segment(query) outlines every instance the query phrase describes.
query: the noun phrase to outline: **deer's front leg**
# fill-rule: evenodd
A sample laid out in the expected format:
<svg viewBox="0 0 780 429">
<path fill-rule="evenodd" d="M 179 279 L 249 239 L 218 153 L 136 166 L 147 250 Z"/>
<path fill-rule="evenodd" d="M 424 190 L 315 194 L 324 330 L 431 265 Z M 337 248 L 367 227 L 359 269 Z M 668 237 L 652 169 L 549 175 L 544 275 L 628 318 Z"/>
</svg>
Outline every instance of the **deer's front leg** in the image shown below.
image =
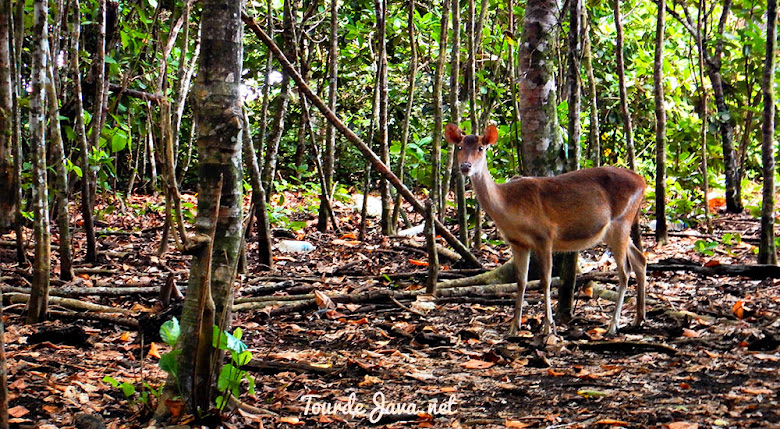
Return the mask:
<svg viewBox="0 0 780 429">
<path fill-rule="evenodd" d="M 524 296 L 527 283 L 527 278 L 530 256 L 530 250 L 514 246 L 512 246 L 517 286 L 517 291 L 514 315 L 510 325 L 509 334 L 512 335 L 517 333 L 522 323 L 522 310 L 524 303 Z"/>
</svg>

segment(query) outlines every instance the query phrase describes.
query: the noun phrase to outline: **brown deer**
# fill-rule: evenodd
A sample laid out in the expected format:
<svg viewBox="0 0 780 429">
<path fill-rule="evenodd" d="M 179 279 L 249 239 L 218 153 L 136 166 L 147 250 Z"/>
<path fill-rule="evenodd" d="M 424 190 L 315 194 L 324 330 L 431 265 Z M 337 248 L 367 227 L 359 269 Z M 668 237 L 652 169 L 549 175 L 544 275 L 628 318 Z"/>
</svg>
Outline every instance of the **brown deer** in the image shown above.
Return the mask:
<svg viewBox="0 0 780 429">
<path fill-rule="evenodd" d="M 631 227 L 638 222 L 646 184 L 643 178 L 631 170 L 613 167 L 603 167 L 580 170 L 553 177 L 519 177 L 502 184 L 495 183 L 489 171 L 486 159 L 486 148 L 498 141 L 498 131 L 494 125 L 488 125 L 482 136 L 466 134 L 453 124 L 448 124 L 445 129 L 446 140 L 457 146 L 459 167 L 463 175 L 470 178 L 480 205 L 494 221 L 513 251 L 518 290 L 510 334 L 516 333 L 522 322 L 522 310 L 531 250 L 539 261 L 545 308 L 543 334 L 554 333 L 550 291 L 553 252 L 569 252 L 587 249 L 603 242 L 607 244 L 615 257 L 619 279 L 619 288 L 615 311 L 608 328 L 608 335 L 614 335 L 619 327 L 621 311 L 628 281 L 628 265 L 635 272 L 637 280 L 637 312 L 635 324 L 640 325 L 645 317 L 646 287 L 646 257 L 630 238 Z"/>
</svg>

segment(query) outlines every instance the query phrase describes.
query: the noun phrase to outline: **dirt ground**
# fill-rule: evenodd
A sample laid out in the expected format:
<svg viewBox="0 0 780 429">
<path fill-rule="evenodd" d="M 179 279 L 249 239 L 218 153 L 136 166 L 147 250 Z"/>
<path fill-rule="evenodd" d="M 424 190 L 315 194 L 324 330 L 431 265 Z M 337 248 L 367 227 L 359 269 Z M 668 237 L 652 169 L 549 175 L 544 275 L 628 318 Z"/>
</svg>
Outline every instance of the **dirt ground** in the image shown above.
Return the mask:
<svg viewBox="0 0 780 429">
<path fill-rule="evenodd" d="M 431 427 L 586 428 L 590 427 L 681 428 L 780 427 L 780 321 L 780 280 L 700 274 L 689 271 L 649 270 L 649 320 L 639 329 L 624 328 L 616 338 L 603 338 L 614 305 L 609 300 L 591 297 L 597 287 L 615 288 L 614 262 L 598 248 L 581 255 L 582 276 L 603 271 L 597 283 L 585 283 L 579 291 L 573 322 L 558 328 L 558 337 L 539 337 L 542 309 L 540 291 L 529 291 L 526 330 L 512 339 L 505 336 L 514 300 L 510 294 L 487 293 L 433 300 L 421 298 L 393 301 L 386 298 L 338 303 L 335 309 L 313 306 L 286 307 L 293 311 L 267 309 L 235 312 L 234 320 L 255 360 L 248 370 L 256 380 L 257 392 L 239 397 L 248 407 L 226 414 L 225 428 L 327 427 Z M 9 293 L 29 286 L 30 268 L 16 263 L 11 234 L 0 237 L 0 282 L 3 286 L 12 427 L 72 427 L 78 413 L 100 414 L 109 428 L 145 427 L 157 398 L 139 399 L 144 384 L 159 386 L 166 376 L 157 366 L 160 354 L 169 350 L 157 338 L 153 347 L 134 330 L 114 323 L 53 315 L 52 320 L 38 326 L 24 326 L 21 314 L 25 306 L 9 298 Z M 343 230 L 340 234 L 316 232 L 311 216 L 297 215 L 310 224 L 295 237 L 310 241 L 317 249 L 307 254 L 278 254 L 275 270 L 265 273 L 252 263 L 255 243 L 248 243 L 249 268 L 242 287 L 284 283 L 275 296 L 289 296 L 296 289 L 341 295 L 383 290 L 408 291 L 424 288 L 427 257 L 404 238 L 379 238 L 372 219 L 369 239 L 359 243 L 352 234 L 360 217 L 341 203 L 337 207 Z M 128 206 L 107 215 L 100 240 L 102 264 L 91 268 L 78 263 L 78 279 L 67 286 L 55 279 L 52 288 L 162 286 L 171 272 L 180 286 L 186 286 L 189 260 L 175 250 L 157 257 L 162 215 L 142 208 L 155 202 L 147 197 L 132 197 Z M 649 262 L 684 261 L 700 266 L 755 263 L 754 246 L 759 223 L 746 215 L 719 216 L 712 237 L 690 229 L 675 233 L 664 246 L 656 246 L 650 234 L 643 237 Z M 153 293 L 83 296 L 78 299 L 126 310 L 130 320 L 161 311 Z M 489 244 L 477 253 L 488 269 L 510 258 L 505 246 Z M 106 376 L 135 385 L 136 392 L 129 397 L 103 380 Z M 443 277 L 455 278 L 466 274 L 455 262 L 443 259 Z M 623 313 L 624 326 L 634 318 L 633 287 Z M 69 327 L 62 336 L 36 338 L 36 333 Z M 698 241 L 711 242 L 711 256 L 695 250 Z M 722 243 L 723 234 L 737 231 L 742 238 Z M 75 237 L 77 257 L 83 257 L 80 230 Z M 288 193 L 285 205 L 295 205 L 299 196 Z M 236 298 L 251 297 L 240 290 Z"/>
</svg>

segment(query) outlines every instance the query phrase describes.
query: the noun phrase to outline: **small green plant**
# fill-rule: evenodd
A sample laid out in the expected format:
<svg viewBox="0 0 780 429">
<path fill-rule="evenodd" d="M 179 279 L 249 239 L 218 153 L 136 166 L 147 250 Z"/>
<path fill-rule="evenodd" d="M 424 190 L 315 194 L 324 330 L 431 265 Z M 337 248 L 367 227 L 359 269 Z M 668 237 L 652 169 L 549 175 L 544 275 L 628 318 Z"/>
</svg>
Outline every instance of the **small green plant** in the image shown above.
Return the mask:
<svg viewBox="0 0 780 429">
<path fill-rule="evenodd" d="M 223 411 L 230 397 L 239 397 L 241 393 L 241 386 L 243 381 L 246 380 L 248 384 L 247 392 L 253 396 L 255 392 L 255 381 L 246 370 L 242 370 L 241 367 L 249 363 L 252 358 L 252 353 L 247 350 L 246 344 L 241 341 L 243 332 L 240 328 L 236 328 L 232 335 L 226 331 L 222 331 L 215 325 L 213 328 L 213 334 L 212 345 L 220 350 L 227 351 L 231 354 L 231 362 L 224 365 L 221 370 L 217 382 L 217 390 L 222 393 L 216 398 L 217 409 Z"/>
<path fill-rule="evenodd" d="M 160 335 L 163 341 L 174 349 L 169 352 L 162 355 L 159 362 L 159 365 L 162 370 L 172 375 L 174 379 L 178 379 L 178 367 L 177 356 L 181 353 L 181 349 L 173 348 L 175 346 L 180 335 L 180 326 L 178 321 L 175 317 L 164 323 L 163 324 L 160 329 Z"/>
<path fill-rule="evenodd" d="M 143 386 L 144 388 L 137 392 L 135 385 L 126 381 L 121 383 L 112 376 L 106 376 L 101 380 L 115 388 L 120 389 L 130 403 L 134 405 L 139 405 L 143 408 L 152 408 L 151 397 L 159 398 L 164 387 L 163 384 L 156 388 L 155 388 L 144 381 Z"/>
<path fill-rule="evenodd" d="M 699 253 L 705 255 L 710 256 L 714 255 L 714 249 L 717 248 L 720 243 L 716 241 L 697 240 L 694 244 L 694 249 Z"/>
</svg>

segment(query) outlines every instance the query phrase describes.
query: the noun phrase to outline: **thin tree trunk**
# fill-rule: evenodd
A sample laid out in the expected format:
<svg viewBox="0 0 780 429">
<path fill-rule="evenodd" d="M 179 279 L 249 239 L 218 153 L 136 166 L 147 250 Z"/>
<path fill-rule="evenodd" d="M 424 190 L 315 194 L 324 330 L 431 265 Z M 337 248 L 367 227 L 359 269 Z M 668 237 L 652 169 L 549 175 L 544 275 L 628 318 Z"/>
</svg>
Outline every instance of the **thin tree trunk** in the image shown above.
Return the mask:
<svg viewBox="0 0 780 429">
<path fill-rule="evenodd" d="M 584 63 L 588 82 L 590 109 L 589 115 L 590 119 L 590 126 L 588 134 L 589 140 L 589 152 L 593 167 L 599 167 L 601 164 L 601 155 L 600 126 L 599 122 L 597 92 L 592 62 L 592 50 L 589 33 L 586 28 L 584 32 Z M 587 9 L 583 8 L 583 14 L 587 17 Z M 585 19 L 583 19 L 583 25 L 585 28 Z"/>
<path fill-rule="evenodd" d="M 30 297 L 28 301 L 26 323 L 31 324 L 46 321 L 50 280 L 50 234 L 46 164 L 46 92 L 45 83 L 47 79 L 48 55 L 48 34 L 47 30 L 48 12 L 48 0 L 36 0 L 34 4 L 34 19 L 33 34 L 35 48 L 32 53 L 32 59 L 29 125 L 32 155 L 34 225 L 35 257 Z"/>
<path fill-rule="evenodd" d="M 4 213 L 0 218 L 0 231 L 5 231 L 13 226 L 16 220 L 14 216 L 4 215 L 17 213 L 19 201 L 17 188 L 19 184 L 15 179 L 13 133 L 13 100 L 12 95 L 13 87 L 12 83 L 11 42 L 10 24 L 11 20 L 11 2 L 5 1 L 0 4 L 0 213 Z"/>
<path fill-rule="evenodd" d="M 379 94 L 379 116 L 377 121 L 380 158 L 385 165 L 390 165 L 388 115 L 388 67 L 386 39 L 387 0 L 374 0 L 377 19 L 377 45 L 378 49 L 377 62 Z M 380 176 L 379 185 L 379 190 L 381 202 L 381 214 L 380 223 L 382 234 L 391 236 L 395 231 L 395 226 L 391 221 L 391 203 L 390 186 L 384 178 Z"/>
<path fill-rule="evenodd" d="M 330 42 L 328 58 L 328 106 L 331 111 L 336 112 L 338 81 L 338 56 L 339 52 L 338 35 L 338 0 L 330 0 L 330 27 L 329 32 Z M 325 185 L 330 195 L 333 193 L 336 137 L 335 129 L 331 123 L 327 122 L 325 134 L 324 156 L 322 162 L 323 171 L 325 180 Z M 326 231 L 328 219 L 327 220 L 328 212 L 323 201 L 321 201 L 318 217 L 318 230 L 322 232 Z M 397 221 L 397 215 L 392 218 Z M 391 224 L 396 225 L 395 220 Z"/>
<path fill-rule="evenodd" d="M 628 165 L 632 170 L 636 170 L 636 161 L 633 136 L 633 127 L 631 117 L 631 113 L 628 107 L 628 101 L 625 72 L 625 66 L 623 54 L 624 45 L 623 40 L 623 26 L 620 8 L 620 0 L 614 0 L 614 16 L 617 33 L 616 44 L 617 69 L 619 81 L 619 89 L 621 109 L 623 117 L 623 125 L 627 156 Z"/>
<path fill-rule="evenodd" d="M 776 195 L 775 180 L 774 136 L 775 128 L 774 124 L 775 108 L 774 83 L 777 10 L 777 0 L 767 0 L 767 27 L 765 64 L 763 74 L 762 88 L 764 108 L 763 112 L 762 135 L 763 189 L 762 198 L 761 235 L 758 259 L 759 264 L 768 264 L 777 265 L 777 257 L 774 232 Z"/>
<path fill-rule="evenodd" d="M 580 150 L 581 128 L 580 120 L 581 108 L 581 91 L 580 80 L 582 41 L 582 0 L 569 0 L 569 23 L 568 50 L 567 54 L 568 66 L 566 81 L 568 96 L 568 128 L 569 150 L 567 171 L 574 171 L 580 168 Z M 567 252 L 562 255 L 561 272 L 561 283 L 558 289 L 558 303 L 557 316 L 559 321 L 567 323 L 572 319 L 574 306 L 574 295 L 576 283 L 578 252 Z"/>
<path fill-rule="evenodd" d="M 28 262 L 24 246 L 22 206 L 21 202 L 23 201 L 21 182 L 21 177 L 23 165 L 21 120 L 21 109 L 19 101 L 20 92 L 22 88 L 21 68 L 22 45 L 24 37 L 24 12 L 25 2 L 17 1 L 13 19 L 13 60 L 12 87 L 13 87 L 12 100 L 14 116 L 13 125 L 14 179 L 14 187 L 17 193 L 16 197 L 17 201 L 15 215 L 15 227 L 17 260 L 21 265 Z"/>
<path fill-rule="evenodd" d="M 707 107 L 707 92 L 704 83 L 704 46 L 703 33 L 704 11 L 704 0 L 699 0 L 699 13 L 697 22 L 696 41 L 698 49 L 698 62 L 700 99 L 701 99 L 700 113 L 702 122 L 700 131 L 701 139 L 702 175 L 703 205 L 705 224 L 708 232 L 712 233 L 712 228 L 710 221 L 708 202 L 709 187 L 708 168 L 707 137 L 707 125 L 708 120 Z"/>
<path fill-rule="evenodd" d="M 254 212 L 253 214 L 257 223 L 258 263 L 262 268 L 271 270 L 274 264 L 272 250 L 272 242 L 266 202 L 265 191 L 262 187 L 262 183 L 260 175 L 260 170 L 251 136 L 249 119 L 247 109 L 243 109 L 243 121 L 244 131 L 242 135 L 243 139 L 243 147 L 244 161 L 247 167 L 252 188 L 252 203 Z"/>
<path fill-rule="evenodd" d="M 450 59 L 450 69 L 449 102 L 451 123 L 459 125 L 461 120 L 461 114 L 459 102 L 460 88 L 459 78 L 460 70 L 460 30 L 461 26 L 460 13 L 460 5 L 459 1 L 451 1 L 452 21 L 452 39 Z M 459 169 L 454 171 L 455 148 L 453 143 L 447 143 L 447 155 L 444 170 L 444 176 L 441 191 L 441 212 L 442 219 L 446 214 L 446 203 L 450 191 L 453 174 L 459 175 Z"/>
<path fill-rule="evenodd" d="M 49 62 L 46 71 L 48 79 L 45 85 L 47 95 L 50 138 L 49 138 L 56 178 L 54 188 L 57 211 L 57 222 L 59 234 L 60 278 L 65 281 L 73 280 L 73 261 L 69 215 L 68 178 L 64 148 L 60 126 L 60 113 L 57 92 L 54 82 L 53 59 L 50 52 L 47 52 Z"/>
<path fill-rule="evenodd" d="M 664 102 L 664 94 L 663 83 L 664 79 L 663 68 L 665 21 L 665 0 L 658 0 L 658 4 L 654 64 L 653 68 L 656 127 L 656 184 L 655 188 L 656 196 L 655 200 L 656 220 L 655 238 L 657 243 L 665 243 L 668 238 L 665 197 L 666 193 L 666 112 Z"/>
<path fill-rule="evenodd" d="M 266 146 L 266 153 L 264 165 L 262 171 L 262 182 L 263 188 L 266 192 L 267 201 L 269 202 L 274 190 L 273 184 L 276 168 L 279 146 L 285 127 L 285 118 L 289 101 L 290 93 L 290 79 L 288 73 L 282 70 L 282 84 L 280 94 L 278 98 L 278 104 L 272 132 L 269 136 Z M 295 34 L 295 19 L 290 2 L 294 0 L 284 0 L 284 29 L 283 33 L 286 53 L 286 57 L 294 59 L 298 57 L 294 53 L 296 37 Z"/>
<path fill-rule="evenodd" d="M 400 181 L 403 183 L 405 171 L 405 155 L 408 144 L 412 112 L 414 101 L 416 82 L 416 78 L 418 66 L 417 39 L 414 22 L 415 0 L 410 0 L 409 4 L 408 21 L 408 31 L 411 55 L 409 69 L 409 80 L 406 101 L 406 107 L 402 131 L 399 158 L 396 174 Z M 397 226 L 399 215 L 402 209 L 402 197 L 399 192 L 396 196 L 391 223 L 392 225 Z"/>
<path fill-rule="evenodd" d="M 475 0 L 468 0 L 468 11 L 466 27 L 468 56 L 464 80 L 466 95 L 468 101 L 469 111 L 469 116 L 471 120 L 473 130 L 478 130 L 476 107 L 475 78 L 476 68 L 475 11 Z M 461 242 L 467 247 L 470 247 L 470 243 L 468 225 L 468 211 L 465 186 L 465 178 L 459 171 L 455 173 L 457 178 L 457 198 L 458 222 Z M 479 211 L 478 205 L 475 210 Z"/>
<path fill-rule="evenodd" d="M 443 216 L 443 204 L 440 197 L 441 193 L 441 149 L 443 124 L 442 101 L 442 89 L 444 70 L 446 59 L 447 40 L 449 25 L 450 0 L 442 0 L 442 13 L 440 29 L 439 52 L 434 76 L 433 89 L 434 127 L 432 134 L 433 138 L 431 142 L 431 191 L 430 193 L 434 208 L 438 213 L 439 221 Z"/>
<path fill-rule="evenodd" d="M 87 245 L 88 258 L 95 258 L 95 236 L 91 192 L 91 181 L 93 176 L 90 172 L 89 147 L 84 119 L 83 96 L 81 81 L 81 75 L 79 63 L 79 47 L 81 18 L 79 0 L 74 0 L 72 28 L 71 33 L 72 50 L 70 60 L 70 71 L 73 82 L 74 99 L 76 104 L 75 109 L 76 124 L 75 128 L 79 149 L 81 153 L 80 166 L 82 172 L 81 179 L 81 191 L 82 195 L 81 210 Z"/>
</svg>

